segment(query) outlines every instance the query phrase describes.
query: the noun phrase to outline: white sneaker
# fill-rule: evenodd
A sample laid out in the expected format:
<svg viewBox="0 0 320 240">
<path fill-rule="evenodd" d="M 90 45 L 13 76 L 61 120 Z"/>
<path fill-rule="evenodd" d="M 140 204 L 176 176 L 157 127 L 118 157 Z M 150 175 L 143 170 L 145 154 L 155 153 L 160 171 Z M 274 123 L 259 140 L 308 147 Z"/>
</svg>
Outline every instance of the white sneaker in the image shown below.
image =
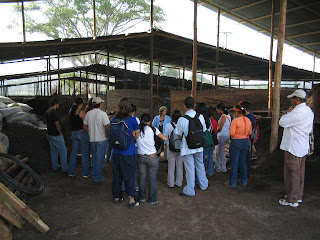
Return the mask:
<svg viewBox="0 0 320 240">
<path fill-rule="evenodd" d="M 302 203 L 304 201 L 302 200 L 297 200 L 298 203 Z M 287 195 L 284 195 L 285 200 L 287 197 Z"/>
<path fill-rule="evenodd" d="M 284 199 L 280 199 L 279 201 L 279 205 L 280 204 L 284 206 L 298 207 L 299 205 L 299 203 L 293 203 L 289 202 Z"/>
</svg>

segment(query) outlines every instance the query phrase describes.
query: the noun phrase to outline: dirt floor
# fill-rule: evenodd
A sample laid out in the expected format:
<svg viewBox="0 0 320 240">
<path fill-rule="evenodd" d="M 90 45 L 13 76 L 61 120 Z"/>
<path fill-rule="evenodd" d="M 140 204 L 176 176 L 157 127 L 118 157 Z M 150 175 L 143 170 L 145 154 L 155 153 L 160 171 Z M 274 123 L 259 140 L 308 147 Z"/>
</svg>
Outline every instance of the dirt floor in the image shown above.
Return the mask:
<svg viewBox="0 0 320 240">
<path fill-rule="evenodd" d="M 166 184 L 167 170 L 167 161 L 160 161 L 158 177 L 158 186 L 159 204 L 155 205 L 143 203 L 138 207 L 131 210 L 127 208 L 127 200 L 119 205 L 113 205 L 112 200 L 111 188 L 112 176 L 112 164 L 106 163 L 104 169 L 105 183 L 94 183 L 92 179 L 82 179 L 80 165 L 77 170 L 77 176 L 69 179 L 65 174 L 50 171 L 49 147 L 46 140 L 44 131 L 16 125 L 7 125 L 4 129 L 10 140 L 10 153 L 33 157 L 32 165 L 40 172 L 46 188 L 40 195 L 29 198 L 28 204 L 51 229 L 46 235 L 42 234 L 28 222 L 21 230 L 17 229 L 13 231 L 15 240 L 56 239 L 96 240 L 105 239 L 230 239 L 319 239 L 320 231 L 320 212 L 319 208 L 320 192 L 319 179 L 320 181 L 319 140 L 316 153 L 308 159 L 306 166 L 306 184 L 303 202 L 298 208 L 286 207 L 279 205 L 278 201 L 283 195 L 282 165 L 283 161 L 282 154 L 279 150 L 269 157 L 264 147 L 268 142 L 270 120 L 262 120 L 261 125 L 262 129 L 258 147 L 259 159 L 253 162 L 253 170 L 247 187 L 228 188 L 225 184 L 229 175 L 225 173 L 215 173 L 214 177 L 209 177 L 210 186 L 205 192 L 196 187 L 196 197 L 182 197 L 177 194 L 183 189 L 177 187 L 173 189 L 168 188 Z M 320 131 L 319 125 L 315 130 L 317 137 Z M 67 146 L 70 146 L 70 138 L 66 137 Z"/>
</svg>

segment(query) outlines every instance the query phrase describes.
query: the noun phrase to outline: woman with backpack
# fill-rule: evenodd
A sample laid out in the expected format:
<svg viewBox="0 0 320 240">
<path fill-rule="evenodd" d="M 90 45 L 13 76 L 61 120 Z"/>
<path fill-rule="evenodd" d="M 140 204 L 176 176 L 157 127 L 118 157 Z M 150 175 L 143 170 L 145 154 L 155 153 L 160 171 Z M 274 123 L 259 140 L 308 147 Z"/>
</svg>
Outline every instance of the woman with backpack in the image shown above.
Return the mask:
<svg viewBox="0 0 320 240">
<path fill-rule="evenodd" d="M 120 204 L 124 199 L 122 195 L 121 186 L 123 180 L 125 184 L 125 190 L 129 198 L 129 203 L 128 207 L 133 208 L 139 206 L 139 203 L 136 199 L 137 192 L 135 188 L 136 170 L 136 160 L 137 150 L 133 139 L 137 139 L 139 136 L 139 126 L 135 118 L 131 117 L 131 105 L 130 101 L 126 98 L 121 98 L 118 103 L 117 110 L 112 120 L 111 119 L 110 134 L 109 141 L 113 148 L 112 158 L 113 166 L 113 176 L 112 191 L 115 204 Z M 125 144 L 121 141 L 126 138 L 125 142 L 126 148 L 118 146 Z M 121 128 L 126 126 L 126 131 Z M 127 140 L 127 135 L 129 137 Z"/>
<path fill-rule="evenodd" d="M 81 147 L 82 159 L 82 177 L 87 178 L 90 176 L 89 171 L 90 164 L 89 147 L 90 142 L 88 133 L 84 130 L 83 125 L 83 121 L 85 117 L 86 113 L 83 109 L 83 100 L 79 97 L 75 99 L 72 107 L 69 112 L 69 125 L 72 132 L 72 151 L 70 156 L 69 169 L 69 176 L 74 178 L 75 174 L 76 160 L 78 152 Z"/>
<path fill-rule="evenodd" d="M 226 156 L 225 147 L 226 143 L 230 140 L 230 136 L 229 132 L 231 123 L 231 117 L 229 114 L 228 110 L 223 103 L 219 103 L 216 107 L 218 113 L 222 114 L 221 115 L 220 119 L 218 121 L 217 138 L 219 143 L 216 147 L 215 164 L 215 168 L 217 172 L 227 172 L 226 163 Z"/>
<path fill-rule="evenodd" d="M 157 183 L 156 179 L 159 165 L 159 158 L 156 153 L 157 151 L 155 145 L 155 136 L 159 137 L 161 140 L 166 141 L 168 140 L 158 129 L 151 126 L 152 119 L 150 115 L 146 113 L 144 113 L 141 118 L 139 128 L 140 126 L 140 136 L 136 140 L 138 152 L 138 156 L 137 163 L 138 161 L 139 183 L 139 202 L 146 202 L 147 198 L 146 189 L 146 184 L 147 174 L 148 172 L 149 193 L 149 197 L 148 199 L 150 204 L 158 204 Z"/>
<path fill-rule="evenodd" d="M 235 112 L 235 119 L 232 121 L 230 129 L 230 135 L 232 139 L 230 146 L 230 158 L 231 168 L 228 185 L 232 187 L 236 187 L 237 183 L 238 168 L 240 174 L 239 179 L 241 185 L 246 186 L 248 181 L 247 170 L 247 156 L 250 143 L 249 135 L 251 135 L 252 131 L 252 126 L 250 121 L 245 115 L 246 113 L 244 108 L 238 105 L 233 108 Z"/>
<path fill-rule="evenodd" d="M 213 152 L 215 147 L 214 144 L 213 140 L 212 135 L 213 130 L 211 120 L 208 114 L 207 108 L 205 103 L 203 102 L 199 102 L 201 103 L 198 103 L 195 110 L 199 113 L 202 114 L 205 120 L 207 131 L 205 134 L 206 136 L 206 134 L 210 137 L 208 138 L 205 136 L 206 141 L 203 152 L 203 161 L 206 171 L 206 175 L 211 176 L 213 176 L 214 172 Z M 209 140 L 211 142 L 206 142 Z"/>
<path fill-rule="evenodd" d="M 183 183 L 183 157 L 180 155 L 181 141 L 178 137 L 178 135 L 173 132 L 175 128 L 179 118 L 181 117 L 181 113 L 179 110 L 175 110 L 172 115 L 172 119 L 170 124 L 167 124 L 165 128 L 164 135 L 169 139 L 168 144 L 168 150 L 167 154 L 168 162 L 168 176 L 167 185 L 171 188 L 173 188 L 175 184 L 176 186 L 181 187 Z M 175 168 L 176 170 L 176 181 L 175 178 Z"/>
</svg>

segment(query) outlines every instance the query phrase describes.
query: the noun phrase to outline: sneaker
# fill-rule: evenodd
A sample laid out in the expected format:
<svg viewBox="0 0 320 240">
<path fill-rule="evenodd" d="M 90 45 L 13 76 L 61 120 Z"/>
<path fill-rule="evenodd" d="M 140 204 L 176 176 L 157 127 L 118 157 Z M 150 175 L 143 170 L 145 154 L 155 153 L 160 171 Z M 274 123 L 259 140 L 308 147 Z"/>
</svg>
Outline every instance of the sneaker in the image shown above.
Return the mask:
<svg viewBox="0 0 320 240">
<path fill-rule="evenodd" d="M 90 177 L 90 173 L 89 175 L 83 176 L 84 179 L 86 179 Z"/>
<path fill-rule="evenodd" d="M 279 205 L 280 204 L 284 206 L 298 207 L 299 205 L 299 203 L 293 203 L 289 202 L 284 199 L 280 199 L 279 201 Z"/>
<path fill-rule="evenodd" d="M 302 200 L 297 200 L 298 203 L 302 203 L 304 201 Z M 288 198 L 287 197 L 287 195 L 284 195 L 284 199 Z"/>
<path fill-rule="evenodd" d="M 142 203 L 145 203 L 146 201 L 146 199 L 139 199 L 138 201 Z"/>
<path fill-rule="evenodd" d="M 140 205 L 138 201 L 133 202 L 135 203 L 131 203 L 129 202 L 128 206 L 131 210 L 132 209 L 139 206 Z"/>
<path fill-rule="evenodd" d="M 74 178 L 76 176 L 74 175 L 69 175 L 71 174 L 67 175 L 70 177 L 68 178 Z"/>
<path fill-rule="evenodd" d="M 149 204 L 153 205 L 158 204 L 158 201 L 153 201 L 155 202 L 149 202 Z"/>
<path fill-rule="evenodd" d="M 114 202 L 113 200 L 114 204 L 118 205 L 125 200 L 124 199 L 123 197 L 119 198 L 114 198 Z"/>
<path fill-rule="evenodd" d="M 139 192 L 139 186 L 135 186 L 136 193 L 137 192 Z"/>
</svg>

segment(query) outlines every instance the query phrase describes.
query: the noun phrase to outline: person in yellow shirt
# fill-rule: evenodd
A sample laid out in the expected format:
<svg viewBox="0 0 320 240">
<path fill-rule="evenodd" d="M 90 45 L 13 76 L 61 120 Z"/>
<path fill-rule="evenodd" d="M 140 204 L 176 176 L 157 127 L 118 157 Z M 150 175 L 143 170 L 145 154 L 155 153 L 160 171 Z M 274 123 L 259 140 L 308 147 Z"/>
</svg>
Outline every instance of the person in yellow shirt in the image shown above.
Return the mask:
<svg viewBox="0 0 320 240">
<path fill-rule="evenodd" d="M 249 149 L 250 141 L 249 137 L 252 133 L 252 128 L 251 121 L 245 116 L 246 112 L 244 108 L 238 105 L 233 108 L 235 112 L 235 119 L 231 123 L 230 130 L 229 132 L 231 137 L 230 152 L 230 157 L 231 169 L 229 178 L 228 185 L 232 187 L 236 187 L 237 181 L 238 170 L 239 168 L 240 180 L 240 185 L 246 186 L 248 181 L 247 170 L 247 162 L 246 164 L 248 149 Z"/>
</svg>

